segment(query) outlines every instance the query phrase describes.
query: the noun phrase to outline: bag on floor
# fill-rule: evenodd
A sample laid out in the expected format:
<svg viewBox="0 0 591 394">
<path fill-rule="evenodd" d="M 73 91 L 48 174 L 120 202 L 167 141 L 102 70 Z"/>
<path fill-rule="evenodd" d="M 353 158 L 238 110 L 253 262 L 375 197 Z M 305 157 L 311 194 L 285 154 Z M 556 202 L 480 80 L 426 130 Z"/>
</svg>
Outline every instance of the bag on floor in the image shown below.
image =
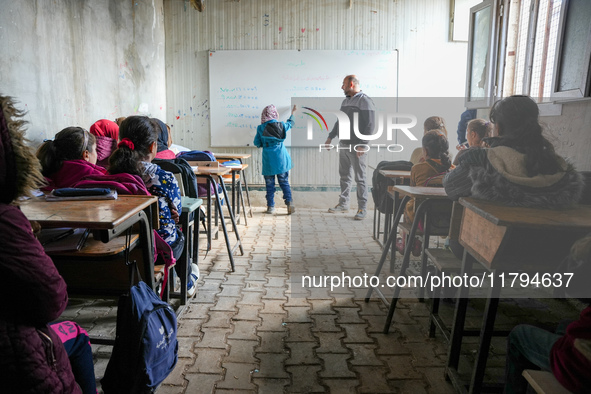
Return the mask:
<svg viewBox="0 0 591 394">
<path fill-rule="evenodd" d="M 131 287 L 129 294 L 122 295 L 119 300 L 118 307 L 115 345 L 101 384 L 105 394 L 126 394 L 153 393 L 161 382 L 166 378 L 175 367 L 178 357 L 177 324 L 175 312 L 167 303 L 162 301 L 147 284 L 141 281 L 136 285 Z"/>
</svg>

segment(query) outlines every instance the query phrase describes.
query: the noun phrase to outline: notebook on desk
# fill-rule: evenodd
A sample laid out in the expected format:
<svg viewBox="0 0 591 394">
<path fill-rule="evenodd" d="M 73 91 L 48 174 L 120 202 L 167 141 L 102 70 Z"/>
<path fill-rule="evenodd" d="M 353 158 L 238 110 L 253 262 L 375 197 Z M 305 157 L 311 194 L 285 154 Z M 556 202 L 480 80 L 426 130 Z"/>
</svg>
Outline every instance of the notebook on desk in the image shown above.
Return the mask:
<svg viewBox="0 0 591 394">
<path fill-rule="evenodd" d="M 116 200 L 118 196 L 116 189 L 94 188 L 63 188 L 53 190 L 51 193 L 45 196 L 46 201 L 94 200 Z"/>
<path fill-rule="evenodd" d="M 46 253 L 73 252 L 80 250 L 84 245 L 89 234 L 89 230 L 84 228 L 48 228 L 46 229 L 42 229 L 38 236 L 38 240 L 44 248 Z"/>
</svg>

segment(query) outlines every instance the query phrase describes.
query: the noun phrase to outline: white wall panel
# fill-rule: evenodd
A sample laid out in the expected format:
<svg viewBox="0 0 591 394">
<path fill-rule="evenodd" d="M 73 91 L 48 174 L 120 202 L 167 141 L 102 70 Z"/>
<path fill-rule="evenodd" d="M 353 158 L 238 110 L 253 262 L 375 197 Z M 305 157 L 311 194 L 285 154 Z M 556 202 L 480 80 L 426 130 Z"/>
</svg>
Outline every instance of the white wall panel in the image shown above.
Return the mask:
<svg viewBox="0 0 591 394">
<path fill-rule="evenodd" d="M 3 55 L 0 64 L 1 93 L 15 97 L 20 102 L 19 107 L 27 111 L 28 130 L 27 137 L 36 143 L 53 136 L 64 127 L 77 126 L 88 128 L 97 120 L 102 118 L 113 119 L 134 114 L 148 115 L 165 119 L 166 110 L 164 18 L 162 0 L 137 0 L 133 2 L 116 0 L 90 1 L 46 1 L 24 0 L 18 1 L 0 0 L 0 51 Z"/>
</svg>

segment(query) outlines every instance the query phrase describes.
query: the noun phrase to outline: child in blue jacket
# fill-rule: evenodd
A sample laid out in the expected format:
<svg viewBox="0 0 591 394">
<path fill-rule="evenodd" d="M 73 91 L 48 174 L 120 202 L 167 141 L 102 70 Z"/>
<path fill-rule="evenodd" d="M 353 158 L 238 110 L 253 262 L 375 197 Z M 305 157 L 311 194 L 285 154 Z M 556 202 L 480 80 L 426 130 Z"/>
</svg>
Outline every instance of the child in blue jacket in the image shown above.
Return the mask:
<svg viewBox="0 0 591 394">
<path fill-rule="evenodd" d="M 283 193 L 283 198 L 287 207 L 287 211 L 288 215 L 296 211 L 293 203 L 290 186 L 288 180 L 288 175 L 289 171 L 292 167 L 291 159 L 284 145 L 287 133 L 294 125 L 293 114 L 297 108 L 294 104 L 291 115 L 286 122 L 278 121 L 278 113 L 275 105 L 269 105 L 263 109 L 261 117 L 261 125 L 258 126 L 254 142 L 255 147 L 263 148 L 262 168 L 262 174 L 265 178 L 266 188 L 267 209 L 266 213 L 271 214 L 275 212 L 274 204 L 275 182 L 275 175 Z"/>
</svg>

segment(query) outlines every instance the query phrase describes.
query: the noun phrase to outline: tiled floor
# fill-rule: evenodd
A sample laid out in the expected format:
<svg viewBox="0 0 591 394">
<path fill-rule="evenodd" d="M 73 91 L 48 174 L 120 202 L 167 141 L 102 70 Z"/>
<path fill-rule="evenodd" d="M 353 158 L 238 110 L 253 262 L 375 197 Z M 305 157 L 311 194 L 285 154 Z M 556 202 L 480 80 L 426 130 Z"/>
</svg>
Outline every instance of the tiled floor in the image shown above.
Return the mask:
<svg viewBox="0 0 591 394">
<path fill-rule="evenodd" d="M 293 215 L 267 215 L 257 208 L 247 227 L 239 225 L 246 255 L 236 257 L 236 271 L 231 274 L 226 249 L 221 239 L 214 242 L 212 251 L 200 261 L 201 275 L 197 294 L 179 320 L 179 360 L 175 369 L 157 391 L 162 394 L 243 392 L 248 393 L 307 393 L 314 392 L 353 393 L 453 393 L 452 386 L 443 379 L 447 345 L 439 334 L 434 340 L 428 337 L 428 304 L 409 298 L 400 300 L 389 335 L 382 332 L 387 311 L 382 302 L 374 298 L 368 303 L 363 302 L 367 290 L 339 287 L 333 290 L 320 287 L 303 288 L 300 281 L 301 275 L 372 275 L 382 250 L 371 236 L 371 212 L 365 221 L 352 221 L 353 210 L 348 214 L 328 214 L 324 210 L 300 209 Z M 576 317 L 576 312 L 568 303 L 551 300 L 508 300 L 501 303 L 502 308 L 497 319 L 499 326 L 509 327 L 520 322 L 539 320 L 548 327 L 563 318 Z M 114 335 L 116 309 L 112 301 L 79 302 L 74 299 L 64 316 L 80 323 L 92 334 Z M 504 366 L 505 338 L 494 338 L 486 376 L 489 381 L 501 382 Z M 96 377 L 102 376 L 111 350 L 109 346 L 94 346 Z M 482 300 L 476 300 L 469 309 L 468 324 L 478 327 Z M 461 366 L 467 371 L 476 339 L 470 337 Z M 444 302 L 443 309 L 451 320 L 454 305 Z"/>
</svg>

